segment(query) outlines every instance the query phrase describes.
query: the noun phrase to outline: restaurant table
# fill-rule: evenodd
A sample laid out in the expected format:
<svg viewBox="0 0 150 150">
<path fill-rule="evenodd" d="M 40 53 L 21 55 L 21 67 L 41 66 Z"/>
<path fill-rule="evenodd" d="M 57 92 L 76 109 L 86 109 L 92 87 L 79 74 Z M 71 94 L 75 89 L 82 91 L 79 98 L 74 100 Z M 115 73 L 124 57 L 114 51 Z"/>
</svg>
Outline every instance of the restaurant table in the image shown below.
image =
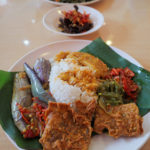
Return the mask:
<svg viewBox="0 0 150 150">
<path fill-rule="evenodd" d="M 103 0 L 90 6 L 98 10 L 104 14 L 105 25 L 96 32 L 89 35 L 78 37 L 69 37 L 57 34 L 47 30 L 42 23 L 42 18 L 45 13 L 56 6 L 49 3 L 45 0 L 0 0 L 0 70 L 8 70 L 11 66 L 14 63 L 21 57 L 35 48 L 41 47 L 41 46 L 51 42 L 70 39 L 78 39 L 93 40 L 100 37 L 108 44 L 116 47 L 126 52 L 133 57 L 142 64 L 145 69 L 150 70 L 150 6 L 150 0 Z M 0 150 L 16 150 L 16 148 L 9 140 L 2 129 L 0 127 Z M 150 140 L 148 140 L 146 144 L 140 150 L 150 150 Z"/>
</svg>

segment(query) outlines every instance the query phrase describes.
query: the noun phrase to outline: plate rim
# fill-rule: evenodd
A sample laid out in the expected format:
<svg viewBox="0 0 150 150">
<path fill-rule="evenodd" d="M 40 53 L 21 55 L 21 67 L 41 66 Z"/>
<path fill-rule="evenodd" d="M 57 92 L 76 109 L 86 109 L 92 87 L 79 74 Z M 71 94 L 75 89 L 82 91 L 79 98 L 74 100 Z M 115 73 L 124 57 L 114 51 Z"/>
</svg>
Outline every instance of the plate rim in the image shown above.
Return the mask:
<svg viewBox="0 0 150 150">
<path fill-rule="evenodd" d="M 57 43 L 69 42 L 76 41 L 86 41 L 90 43 L 91 42 L 93 41 L 89 40 L 84 40 L 80 39 L 82 40 L 78 39 L 74 39 L 76 40 L 68 39 L 70 40 L 60 40 L 52 42 L 50 42 L 46 44 L 44 44 L 38 47 L 34 48 L 30 51 L 26 53 L 26 54 L 21 57 L 16 61 L 9 67 L 8 71 L 13 71 L 13 69 L 15 66 L 16 65 L 24 58 L 29 55 L 37 51 L 42 48 L 46 47 L 50 45 L 53 45 Z"/>
<path fill-rule="evenodd" d="M 45 44 L 43 44 L 43 45 L 33 49 L 32 50 L 28 52 L 17 60 L 9 69 L 9 71 L 13 71 L 13 68 L 23 59 L 29 55 L 36 53 L 36 51 L 40 51 L 40 49 L 41 49 L 48 46 L 53 45 L 60 43 L 69 42 L 75 42 L 73 41 L 77 42 L 80 41 L 80 42 L 84 41 L 82 42 L 87 42 L 89 44 L 93 41 L 91 40 L 86 40 L 74 39 L 71 39 L 67 40 L 61 40 L 52 42 Z M 126 56 L 129 56 L 134 60 L 140 65 L 141 65 L 136 59 L 127 53 L 118 48 L 111 46 L 109 47 L 114 48 L 126 54 L 128 55 Z M 7 133 L 3 130 L 4 132 L 7 136 L 10 141 L 14 146 L 20 150 L 24 150 L 20 148 L 19 148 L 15 142 L 11 139 Z M 140 147 L 142 147 L 147 140 L 143 142 Z M 52 51 L 54 50 L 49 50 Z"/>
<path fill-rule="evenodd" d="M 55 5 L 60 5 L 60 6 L 74 4 L 75 6 L 75 4 L 88 5 L 96 3 L 101 1 L 103 0 L 93 0 L 88 2 L 76 3 L 68 3 L 58 2 L 49 0 L 45 0 L 49 3 Z"/>
<path fill-rule="evenodd" d="M 98 23 L 97 27 L 94 27 L 94 26 L 89 30 L 85 32 L 81 33 L 76 33 L 70 34 L 72 33 L 67 33 L 55 30 L 53 30 L 48 24 L 47 26 L 46 20 L 47 16 L 52 12 L 57 11 L 55 10 L 63 8 L 67 7 L 65 8 L 73 7 L 74 4 L 67 4 L 69 5 L 64 5 L 57 7 L 55 7 L 51 9 L 46 13 L 44 14 L 42 19 L 42 23 L 45 28 L 50 31 L 61 35 L 73 37 L 86 35 L 91 34 L 95 32 L 100 29 L 100 28 L 104 26 L 105 22 L 104 24 L 104 15 L 99 11 L 94 8 L 91 7 L 78 4 L 78 6 L 84 9 L 85 7 L 85 9 L 89 9 L 95 11 L 98 15 L 99 13 L 98 17 L 96 16 L 97 18 L 101 18 L 101 22 L 100 26 Z M 94 31 L 91 31 L 92 30 Z"/>
<path fill-rule="evenodd" d="M 16 61 L 9 67 L 8 71 L 13 71 L 13 68 L 23 59 L 27 56 L 31 54 L 36 52 L 37 51 L 38 51 L 43 48 L 48 46 L 60 43 L 69 42 L 75 42 L 73 41 L 77 42 L 81 41 L 80 42 L 84 41 L 82 42 L 88 42 L 89 44 L 93 41 L 92 40 L 88 40 L 76 39 L 69 39 L 67 40 L 60 40 L 52 42 L 50 42 L 46 44 L 44 44 L 38 47 L 34 48 L 30 51 L 26 53 L 26 54 L 21 57 Z M 134 60 L 137 64 L 135 64 L 141 66 L 139 67 L 144 67 L 139 63 L 141 62 L 139 62 L 133 57 L 124 51 L 120 49 L 113 46 L 110 46 L 113 50 L 116 49 L 119 51 L 120 51 L 124 54 L 125 54 Z M 130 60 L 129 61 L 132 63 Z"/>
</svg>

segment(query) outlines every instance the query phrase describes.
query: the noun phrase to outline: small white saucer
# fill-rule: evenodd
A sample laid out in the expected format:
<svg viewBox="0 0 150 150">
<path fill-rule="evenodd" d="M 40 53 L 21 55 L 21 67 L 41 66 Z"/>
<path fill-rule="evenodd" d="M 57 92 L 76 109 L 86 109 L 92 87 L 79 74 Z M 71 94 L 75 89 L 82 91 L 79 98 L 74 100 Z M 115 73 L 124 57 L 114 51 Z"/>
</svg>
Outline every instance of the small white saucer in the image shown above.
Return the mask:
<svg viewBox="0 0 150 150">
<path fill-rule="evenodd" d="M 88 14 L 90 14 L 90 18 L 93 24 L 93 26 L 90 30 L 86 31 L 87 32 L 73 34 L 61 32 L 62 31 L 58 28 L 59 20 L 60 17 L 63 17 L 62 11 L 65 11 L 74 10 L 74 5 L 70 4 L 69 5 L 58 7 L 52 9 L 47 13 L 44 15 L 43 20 L 43 24 L 46 28 L 47 29 L 56 33 L 58 33 L 62 35 L 69 36 L 81 36 L 85 35 L 90 34 L 96 31 L 101 27 L 104 25 L 104 18 L 102 14 L 103 13 L 101 13 L 95 9 L 87 6 L 77 5 L 79 8 L 79 10 L 78 11 L 82 13 L 85 11 Z"/>
<path fill-rule="evenodd" d="M 100 1 L 102 0 L 94 0 L 83 2 L 78 3 L 80 2 L 77 3 L 68 3 L 60 2 L 49 0 L 47 0 L 48 3 L 56 5 L 61 5 L 59 6 L 63 5 L 70 4 L 74 4 L 78 5 L 76 4 L 85 5 L 89 5 Z"/>
</svg>

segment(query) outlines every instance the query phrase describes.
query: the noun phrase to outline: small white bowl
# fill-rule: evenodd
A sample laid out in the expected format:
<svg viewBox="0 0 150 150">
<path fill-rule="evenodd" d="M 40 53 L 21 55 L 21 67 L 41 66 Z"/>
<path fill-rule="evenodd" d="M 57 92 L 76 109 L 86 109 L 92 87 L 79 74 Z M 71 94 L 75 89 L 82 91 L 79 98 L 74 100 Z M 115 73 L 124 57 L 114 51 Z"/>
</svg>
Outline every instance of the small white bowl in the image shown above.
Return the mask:
<svg viewBox="0 0 150 150">
<path fill-rule="evenodd" d="M 94 0 L 78 3 L 80 2 L 76 3 L 68 3 L 60 2 L 49 0 L 47 0 L 48 3 L 56 5 L 60 5 L 60 6 L 68 4 L 74 4 L 78 5 L 76 4 L 85 5 L 89 5 L 100 1 L 102 0 Z"/>
<path fill-rule="evenodd" d="M 43 24 L 46 28 L 47 29 L 56 33 L 58 33 L 62 35 L 71 36 L 81 36 L 85 35 L 90 34 L 96 31 L 101 27 L 104 25 L 104 18 L 102 14 L 103 13 L 101 13 L 95 9 L 87 6 L 77 5 L 79 8 L 79 10 L 78 11 L 82 13 L 85 11 L 88 14 L 90 14 L 90 18 L 93 24 L 93 27 L 89 30 L 85 32 L 81 33 L 76 33 L 74 34 L 61 32 L 61 29 L 58 27 L 59 21 L 60 16 L 62 19 L 63 17 L 62 11 L 65 11 L 74 10 L 74 5 L 70 4 L 69 5 L 58 7 L 51 9 L 48 13 L 44 15 L 43 20 Z"/>
</svg>

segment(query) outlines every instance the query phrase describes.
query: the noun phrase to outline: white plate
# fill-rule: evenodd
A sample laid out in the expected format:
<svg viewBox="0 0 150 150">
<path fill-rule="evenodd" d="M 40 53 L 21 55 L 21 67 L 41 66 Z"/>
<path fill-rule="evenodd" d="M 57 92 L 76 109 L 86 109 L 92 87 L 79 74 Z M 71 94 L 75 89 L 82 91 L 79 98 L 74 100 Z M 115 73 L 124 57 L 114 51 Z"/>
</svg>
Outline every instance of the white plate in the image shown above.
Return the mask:
<svg viewBox="0 0 150 150">
<path fill-rule="evenodd" d="M 144 134 L 141 136 L 137 138 L 124 138 L 114 139 L 111 137 L 104 135 L 98 135 L 93 137 L 90 145 L 89 150 L 132 150 L 136 150 L 138 149 L 146 142 L 150 135 L 150 113 L 148 113 L 144 118 L 143 126 L 144 130 Z M 48 44 L 34 50 L 28 53 L 17 61 L 9 70 L 10 71 L 19 71 L 23 70 L 23 63 L 26 62 L 32 66 L 37 58 L 44 57 L 48 59 L 54 56 L 61 51 L 77 51 L 81 49 L 90 43 L 92 41 L 84 40 L 67 40 L 65 41 L 61 41 Z M 115 52 L 127 59 L 131 62 L 139 66 L 141 66 L 137 61 L 126 53 L 114 47 L 112 47 Z"/>
<path fill-rule="evenodd" d="M 69 36 L 81 36 L 85 35 L 90 34 L 98 30 L 104 23 L 104 18 L 102 14 L 103 13 L 101 13 L 95 9 L 87 6 L 78 5 L 79 9 L 78 11 L 82 13 L 85 11 L 88 14 L 90 14 L 90 18 L 93 24 L 93 27 L 89 30 L 85 32 L 81 33 L 72 34 L 61 32 L 62 31 L 58 28 L 59 20 L 60 17 L 63 18 L 63 14 L 60 12 L 65 11 L 74 10 L 74 5 L 70 4 L 69 5 L 61 6 L 62 7 L 57 7 L 52 9 L 47 13 L 43 16 L 43 24 L 46 28 L 47 29 L 56 33 L 58 33 L 62 35 Z"/>
<path fill-rule="evenodd" d="M 86 2 L 78 3 L 67 3 L 59 2 L 48 0 L 46 1 L 50 3 L 50 4 L 59 5 L 64 5 L 71 4 L 75 4 L 88 5 L 101 1 L 102 0 L 94 0 Z"/>
</svg>

